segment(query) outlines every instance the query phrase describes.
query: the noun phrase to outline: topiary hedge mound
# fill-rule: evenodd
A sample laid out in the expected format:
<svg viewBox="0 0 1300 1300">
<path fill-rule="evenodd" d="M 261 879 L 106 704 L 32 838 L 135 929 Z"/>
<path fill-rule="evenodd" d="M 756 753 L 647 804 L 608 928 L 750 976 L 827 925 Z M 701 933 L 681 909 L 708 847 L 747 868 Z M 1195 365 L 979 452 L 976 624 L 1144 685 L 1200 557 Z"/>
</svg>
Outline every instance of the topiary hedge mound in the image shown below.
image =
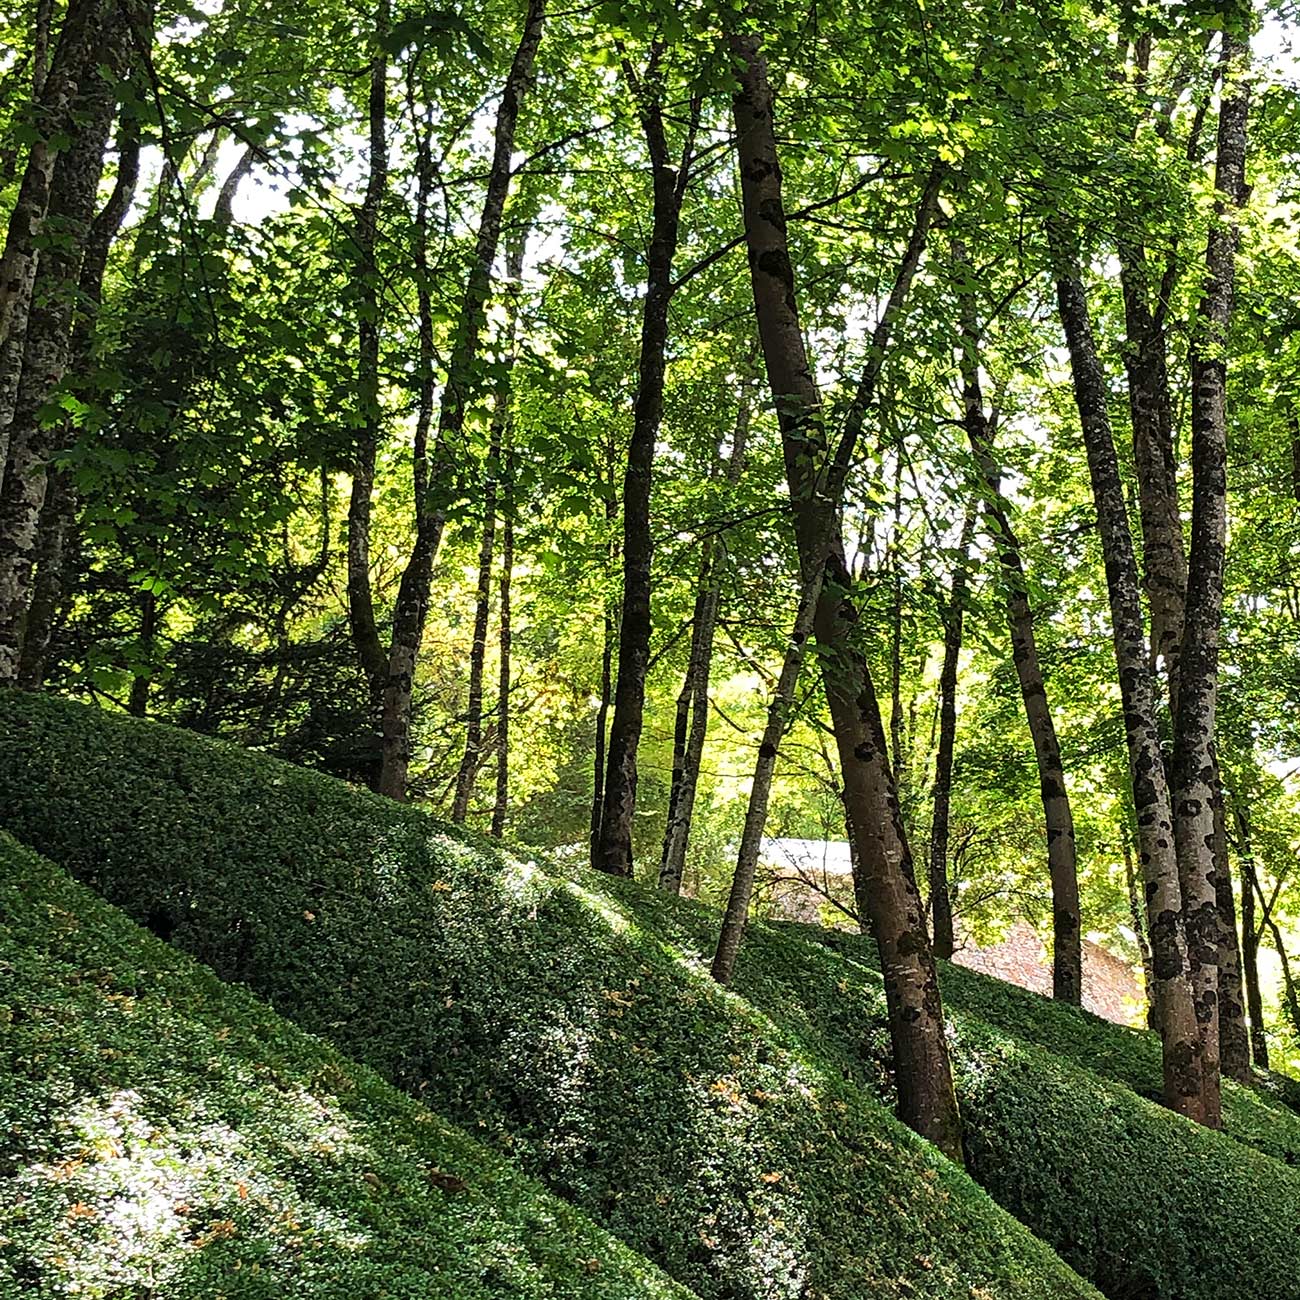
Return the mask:
<svg viewBox="0 0 1300 1300">
<path fill-rule="evenodd" d="M 697 962 L 648 931 L 600 877 L 571 878 L 456 837 L 422 814 L 283 764 L 164 728 L 49 699 L 0 694 L 0 807 L 8 827 L 223 975 L 245 981 L 301 1025 L 323 1034 L 535 1174 L 702 1297 L 828 1300 L 879 1297 L 1086 1297 L 1096 1293 L 971 1181 L 870 1098 L 733 995 L 718 989 Z"/>
<path fill-rule="evenodd" d="M 746 942 L 734 995 L 718 991 L 703 974 L 716 919 L 703 908 L 587 872 L 564 876 L 452 835 L 425 816 L 266 759 L 77 705 L 10 695 L 0 703 L 0 809 L 16 830 L 182 945 L 255 988 L 506 1151 L 703 1296 L 1064 1295 L 1082 1284 L 992 1207 L 962 1176 L 870 1100 L 888 1097 L 888 1054 L 879 981 L 861 941 L 840 941 L 841 953 L 790 930 L 756 926 Z M 955 1056 L 973 1173 L 1005 1204 L 1116 1299 L 1220 1300 L 1246 1278 L 1256 1300 L 1300 1297 L 1300 1178 L 1282 1163 L 1177 1119 L 1123 1086 L 1031 1042 L 1034 1019 L 1014 997 L 1009 1029 L 965 1012 L 954 995 Z M 1267 1139 L 1285 1147 L 1285 1115 L 1260 1098 L 1254 1117 Z"/>
<path fill-rule="evenodd" d="M 166 1297 L 170 1300 L 374 1300 L 451 1295 L 460 1300 L 686 1300 L 690 1294 L 561 1202 L 422 1107 L 150 935 L 45 860 L 0 834 L 0 1296 Z"/>
</svg>

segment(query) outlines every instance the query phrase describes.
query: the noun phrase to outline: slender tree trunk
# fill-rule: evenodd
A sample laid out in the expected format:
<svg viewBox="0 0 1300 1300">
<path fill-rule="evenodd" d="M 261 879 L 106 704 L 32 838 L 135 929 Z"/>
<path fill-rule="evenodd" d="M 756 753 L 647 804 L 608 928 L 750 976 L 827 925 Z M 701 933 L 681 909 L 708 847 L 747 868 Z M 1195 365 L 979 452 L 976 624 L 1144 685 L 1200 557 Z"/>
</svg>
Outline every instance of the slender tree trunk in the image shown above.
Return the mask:
<svg viewBox="0 0 1300 1300">
<path fill-rule="evenodd" d="M 451 820 L 462 825 L 467 816 L 474 785 L 485 758 L 483 751 L 483 679 L 485 670 L 498 489 L 497 482 L 509 418 L 510 386 L 506 378 L 499 385 L 495 396 L 483 497 L 482 529 L 478 561 L 475 616 L 470 657 L 465 748 L 457 775 Z M 511 248 L 507 258 L 507 278 L 512 288 L 507 307 L 506 350 L 513 353 L 516 326 L 515 297 L 523 266 L 524 244 L 521 239 Z"/>
<path fill-rule="evenodd" d="M 691 147 L 689 141 L 677 171 L 672 167 L 665 135 L 656 51 L 642 87 L 624 65 L 635 92 L 652 167 L 653 213 L 648 256 L 647 289 L 643 307 L 638 382 L 623 490 L 623 588 L 614 710 L 609 739 L 596 866 L 612 874 L 630 876 L 633 870 L 633 828 L 637 787 L 637 750 L 641 734 L 650 648 L 652 537 L 650 521 L 651 485 L 654 451 L 662 418 L 670 306 L 673 290 L 672 268 L 678 241 L 681 208 L 689 173 Z"/>
<path fill-rule="evenodd" d="M 1137 566 L 1107 404 L 1106 384 L 1092 329 L 1075 246 L 1067 230 L 1054 224 L 1050 229 L 1059 310 L 1069 348 L 1074 392 L 1084 438 L 1106 571 L 1115 653 L 1123 706 L 1141 865 L 1144 879 L 1158 1024 L 1161 1032 L 1165 1099 L 1171 1108 L 1196 1120 L 1204 1116 L 1197 1028 L 1187 975 L 1187 955 L 1171 804 L 1160 741 L 1154 685 L 1150 669 Z"/>
<path fill-rule="evenodd" d="M 1270 1067 L 1258 965 L 1258 956 L 1260 932 L 1256 919 L 1255 905 L 1258 886 L 1250 829 L 1249 810 L 1233 796 L 1232 803 L 1238 834 L 1238 857 L 1241 875 L 1241 906 L 1243 970 L 1248 1008 L 1252 1060 L 1255 1066 L 1266 1071 Z"/>
<path fill-rule="evenodd" d="M 811 637 L 825 570 L 824 564 L 802 588 L 796 617 L 777 683 L 768 707 L 767 720 L 759 748 L 738 853 L 738 859 L 710 972 L 720 984 L 730 984 L 747 921 L 755 882 L 779 747 L 787 729 L 803 660 Z"/>
<path fill-rule="evenodd" d="M 138 642 L 141 649 L 142 667 L 137 669 L 132 679 L 128 702 L 128 712 L 135 717 L 146 717 L 153 672 L 158 617 L 157 598 L 152 592 L 144 592 L 140 598 L 140 632 Z"/>
<path fill-rule="evenodd" d="M 1243 959 L 1238 937 L 1236 911 L 1228 853 L 1224 793 L 1221 784 L 1216 780 L 1213 812 L 1216 904 L 1219 925 L 1218 978 L 1218 996 L 1221 1062 L 1223 1073 L 1242 1084 L 1250 1082 L 1250 1051 L 1243 983 Z"/>
<path fill-rule="evenodd" d="M 1247 54 L 1243 41 L 1225 29 L 1222 55 L 1223 87 L 1219 118 L 1215 185 L 1221 196 L 1207 243 L 1205 284 L 1194 329 L 1191 360 L 1193 501 L 1184 628 L 1178 668 L 1179 688 L 1175 721 L 1172 772 L 1176 838 L 1188 945 L 1189 971 L 1199 1032 L 1205 1124 L 1220 1126 L 1219 923 L 1214 850 L 1214 743 L 1226 525 L 1226 357 L 1234 288 L 1237 235 L 1235 212 L 1244 200 L 1248 97 L 1244 76 Z"/>
<path fill-rule="evenodd" d="M 994 456 L 993 425 L 985 411 L 979 373 L 979 337 L 972 294 L 960 294 L 964 423 L 984 483 L 986 508 L 1002 571 L 1013 658 L 1035 754 L 1046 833 L 1048 864 L 1053 904 L 1053 997 L 1073 1005 L 1082 1004 L 1081 914 L 1078 881 L 1076 838 L 1060 749 L 1037 649 L 1034 615 L 1029 600 L 1021 546 L 1010 522 L 1008 506 L 1001 485 L 1002 472 Z M 958 262 L 966 262 L 964 249 L 956 243 L 953 250 Z"/>
<path fill-rule="evenodd" d="M 733 100 L 749 264 L 761 345 L 781 432 L 801 566 L 802 618 L 812 593 L 818 593 L 813 627 L 827 662 L 824 675 L 845 787 L 845 805 L 859 856 L 858 893 L 861 915 L 868 917 L 879 951 L 888 1007 L 900 1117 L 954 1160 L 962 1160 L 960 1119 L 953 1087 L 936 971 L 890 773 L 879 709 L 864 660 L 851 647 L 852 612 L 838 536 L 843 478 L 874 391 L 889 334 L 923 252 L 943 173 L 936 165 L 926 183 L 909 244 L 833 459 L 829 459 L 820 401 L 798 317 L 796 284 L 789 254 L 774 120 L 774 99 L 756 36 L 730 38 L 739 84 Z"/>
<path fill-rule="evenodd" d="M 220 187 L 212 218 L 214 225 L 223 232 L 233 223 L 233 207 L 240 185 L 251 173 L 258 156 L 258 150 L 254 145 L 248 145 Z"/>
<path fill-rule="evenodd" d="M 371 685 L 372 697 L 377 697 L 378 683 L 386 665 L 376 622 L 370 575 L 370 528 L 377 457 L 383 423 L 379 387 L 379 352 L 381 325 L 381 292 L 376 253 L 379 216 L 388 181 L 387 107 L 388 103 L 387 80 L 388 58 L 385 48 L 390 19 L 389 0 L 380 0 L 376 9 L 369 70 L 368 117 L 369 168 L 366 191 L 354 225 L 353 240 L 357 253 L 357 383 L 360 418 L 353 463 L 347 527 L 347 589 L 350 629 L 360 663 Z"/>
<path fill-rule="evenodd" d="M 503 463 L 502 538 L 502 554 L 499 587 L 499 649 L 495 793 L 491 824 L 491 836 L 500 839 L 504 833 L 509 801 L 510 724 L 511 720 L 510 694 L 511 690 L 512 620 L 511 591 L 514 557 L 514 515 L 515 505 L 513 452 L 507 442 Z"/>
<path fill-rule="evenodd" d="M 903 449 L 901 442 L 895 448 L 896 455 L 892 519 L 893 525 L 889 549 L 889 574 L 891 590 L 890 687 L 890 729 L 891 765 L 900 792 L 905 787 L 905 715 L 902 698 L 903 590 L 901 544 L 901 492 Z"/>
<path fill-rule="evenodd" d="M 976 518 L 974 503 L 967 507 L 961 531 L 958 553 L 954 567 L 950 600 L 944 614 L 944 656 L 939 685 L 939 730 L 934 783 L 929 868 L 929 903 L 932 923 L 934 956 L 948 960 L 952 959 L 954 948 L 954 928 L 948 869 L 948 857 L 953 763 L 956 727 L 956 693 L 968 584 L 969 555 Z"/>
<path fill-rule="evenodd" d="M 1143 985 L 1147 1003 L 1147 1027 L 1154 1026 L 1155 998 L 1152 957 L 1134 860 L 1132 841 L 1126 824 L 1122 833 L 1122 848 L 1124 861 L 1126 885 L 1131 921 L 1143 971 Z"/>
<path fill-rule="evenodd" d="M 46 482 L 46 468 L 54 446 L 55 428 L 42 420 L 41 413 L 61 382 L 68 362 L 81 267 L 89 239 L 97 192 L 116 104 L 116 80 L 125 65 L 128 38 L 127 17 L 117 9 L 104 22 L 100 63 L 86 75 L 71 101 L 75 134 L 52 168 L 48 207 L 41 228 L 44 244 L 30 290 L 30 306 L 23 346 L 22 366 L 9 427 L 8 460 L 0 496 L 0 683 L 16 681 L 19 665 L 21 629 L 31 595 L 32 570 Z"/>
<path fill-rule="evenodd" d="M 464 290 L 441 401 L 433 462 L 429 469 L 427 499 L 417 503 L 417 539 L 401 581 L 394 613 L 393 635 L 384 680 L 381 724 L 383 756 L 378 791 L 398 800 L 404 799 L 411 752 L 411 729 L 414 675 L 424 628 L 433 568 L 446 520 L 446 502 L 439 497 L 447 493 L 455 452 L 462 440 L 466 416 L 477 392 L 480 367 L 480 341 L 492 288 L 492 276 L 512 174 L 512 162 L 519 115 L 528 90 L 544 24 L 545 0 L 529 0 L 521 35 L 505 83 L 496 118 L 492 161 L 472 259 Z"/>
<path fill-rule="evenodd" d="M 672 779 L 658 885 L 670 893 L 681 893 L 693 813 L 708 724 L 708 693 L 716 628 L 721 602 L 721 541 L 710 536 L 703 542 L 687 671 L 678 697 L 675 723 Z M 747 445 L 750 412 L 748 387 L 742 384 L 726 477 L 727 487 L 735 487 L 742 475 Z"/>
</svg>

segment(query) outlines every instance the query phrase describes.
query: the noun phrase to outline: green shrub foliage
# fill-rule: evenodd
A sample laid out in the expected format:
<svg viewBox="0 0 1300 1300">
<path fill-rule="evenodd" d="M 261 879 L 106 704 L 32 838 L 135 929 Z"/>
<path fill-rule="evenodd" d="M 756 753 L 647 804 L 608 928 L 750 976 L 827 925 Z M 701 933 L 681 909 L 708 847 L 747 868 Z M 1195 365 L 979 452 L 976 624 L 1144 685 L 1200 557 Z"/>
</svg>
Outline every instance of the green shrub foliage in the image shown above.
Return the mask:
<svg viewBox="0 0 1300 1300">
<path fill-rule="evenodd" d="M 169 1300 L 372 1300 L 423 1297 L 622 1300 L 685 1297 L 689 1294 L 567 1206 L 421 1106 L 144 931 L 51 864 L 0 834 L 0 1270 L 0 1296 L 165 1297 Z"/>
<path fill-rule="evenodd" d="M 319 1032 L 534 1173 L 700 1296 L 761 1300 L 879 1297 L 1084 1297 L 1095 1292 L 961 1172 L 897 1122 L 884 1107 L 740 1000 L 714 986 L 700 960 L 658 937 L 603 877 L 563 875 L 455 837 L 422 814 L 263 757 L 77 705 L 15 696 L 0 697 L 0 805 L 12 830 L 229 979 L 243 980 L 304 1027 Z"/>
</svg>

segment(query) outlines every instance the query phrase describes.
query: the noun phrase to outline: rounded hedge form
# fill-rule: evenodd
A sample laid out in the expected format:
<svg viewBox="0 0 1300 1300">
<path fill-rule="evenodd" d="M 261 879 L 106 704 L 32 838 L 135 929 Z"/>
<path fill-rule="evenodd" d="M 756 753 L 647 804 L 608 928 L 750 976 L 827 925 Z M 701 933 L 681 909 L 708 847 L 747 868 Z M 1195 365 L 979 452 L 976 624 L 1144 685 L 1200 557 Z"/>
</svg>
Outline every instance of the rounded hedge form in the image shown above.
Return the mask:
<svg viewBox="0 0 1300 1300">
<path fill-rule="evenodd" d="M 8 828 L 226 978 L 245 982 L 298 1024 L 322 1035 L 507 1155 L 701 1297 L 734 1300 L 1088 1297 L 1096 1293 L 959 1170 L 895 1120 L 870 1094 L 739 998 L 716 987 L 699 961 L 656 933 L 627 893 L 590 874 L 565 875 L 455 835 L 420 813 L 269 759 L 85 706 L 0 692 L 0 810 Z"/>
<path fill-rule="evenodd" d="M 0 1296 L 164 1297 L 174 1300 L 370 1300 L 446 1296 L 464 1300 L 688 1300 L 689 1293 L 546 1191 L 410 1099 L 154 938 L 53 865 L 0 834 Z"/>
</svg>

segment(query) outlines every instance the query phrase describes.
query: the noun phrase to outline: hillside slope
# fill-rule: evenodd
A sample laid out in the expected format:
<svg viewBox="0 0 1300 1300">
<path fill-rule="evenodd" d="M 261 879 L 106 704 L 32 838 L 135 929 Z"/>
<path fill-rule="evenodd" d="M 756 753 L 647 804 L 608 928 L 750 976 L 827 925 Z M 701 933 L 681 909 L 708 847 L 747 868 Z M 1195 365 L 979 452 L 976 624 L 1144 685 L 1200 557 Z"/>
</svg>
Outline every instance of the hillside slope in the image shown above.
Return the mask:
<svg viewBox="0 0 1300 1300">
<path fill-rule="evenodd" d="M 150 935 L 49 863 L 0 834 L 0 1295 L 276 1300 L 405 1300 L 409 1297 L 687 1300 L 688 1293 L 555 1198 L 417 1104 Z"/>
<path fill-rule="evenodd" d="M 889 1112 L 641 926 L 598 877 L 575 880 L 455 838 L 420 813 L 270 760 L 162 728 L 51 700 L 0 694 L 0 808 L 9 826 L 225 976 L 244 980 L 303 1026 L 318 1031 L 509 1156 L 701 1296 L 743 1300 L 1083 1298 L 1095 1292 L 961 1172 L 894 1119 Z"/>
<path fill-rule="evenodd" d="M 1080 1284 L 872 1099 L 888 1095 L 888 1055 L 878 978 L 861 940 L 810 941 L 792 929 L 753 928 L 732 996 L 716 990 L 703 974 L 716 919 L 701 907 L 583 872 L 571 878 L 451 836 L 428 818 L 304 772 L 191 737 L 55 701 L 0 696 L 0 718 L 12 739 L 0 747 L 0 808 L 19 831 L 219 969 L 269 992 L 281 1006 L 490 1139 L 703 1295 L 786 1296 L 1074 1294 Z M 1220 1300 L 1248 1278 L 1253 1298 L 1287 1300 L 1300 1294 L 1300 1179 L 1283 1161 L 1247 1148 L 1252 1140 L 1286 1157 L 1294 1114 L 1244 1090 L 1232 1091 L 1234 1138 L 1198 1129 L 1080 1063 L 1095 1030 L 1101 1069 L 1137 1069 L 1088 1017 L 977 982 L 967 1000 L 997 1025 L 965 1009 L 960 985 L 950 984 L 955 1058 L 973 1172 L 1001 1201 L 1113 1297 Z"/>
</svg>

